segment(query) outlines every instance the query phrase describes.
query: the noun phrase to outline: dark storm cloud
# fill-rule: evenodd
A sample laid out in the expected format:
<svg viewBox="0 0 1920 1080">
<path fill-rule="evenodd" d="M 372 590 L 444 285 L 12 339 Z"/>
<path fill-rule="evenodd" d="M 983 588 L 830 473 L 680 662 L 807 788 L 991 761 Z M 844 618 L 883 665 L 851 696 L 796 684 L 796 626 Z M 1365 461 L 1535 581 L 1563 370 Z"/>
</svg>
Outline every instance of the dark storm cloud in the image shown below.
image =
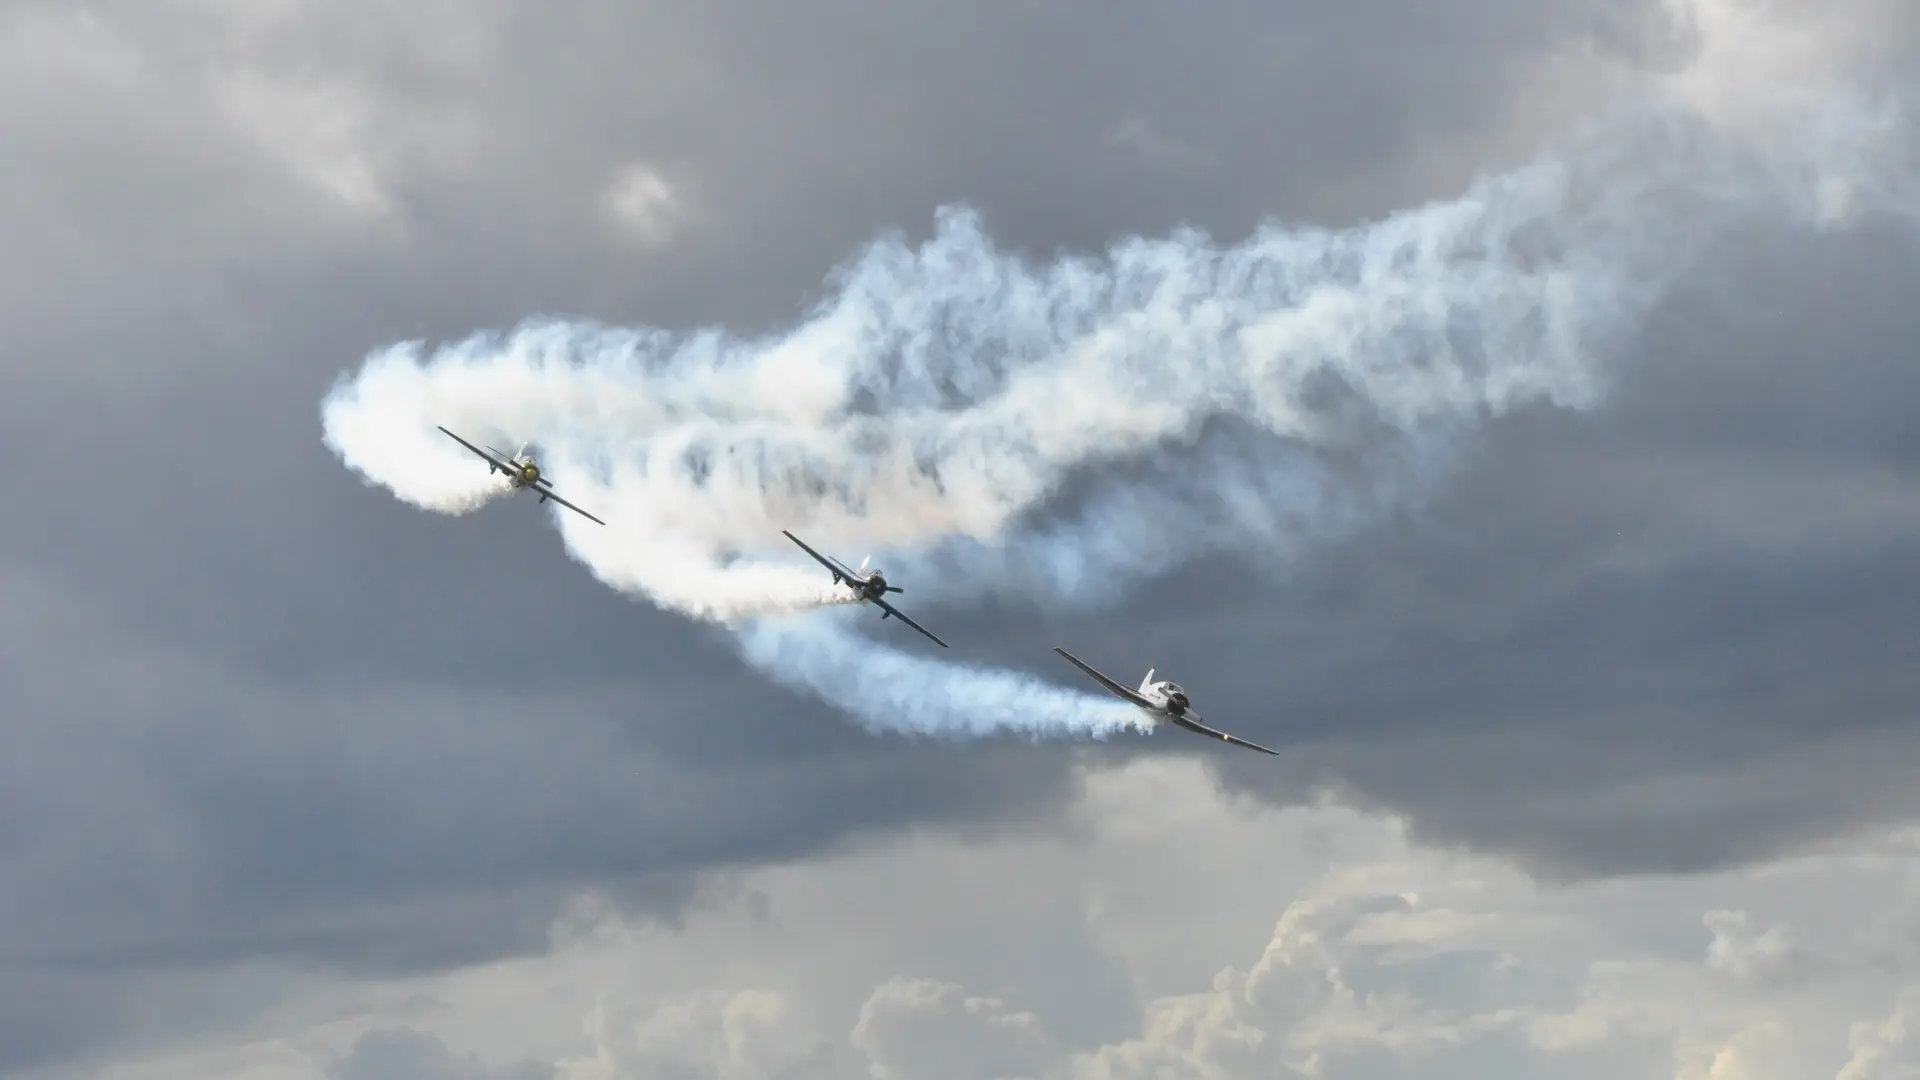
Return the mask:
<svg viewBox="0 0 1920 1080">
<path fill-rule="evenodd" d="M 636 907 L 669 913 L 689 896 L 690 871 L 823 848 L 851 834 L 955 818 L 979 821 L 1032 814 L 1061 793 L 1057 763 L 1005 748 L 930 754 L 870 739 L 806 703 L 783 702 L 740 680 L 629 678 L 604 670 L 578 690 L 537 672 L 521 686 L 500 681 L 416 686 L 316 676 L 293 684 L 222 669 L 184 651 L 119 634 L 78 591 L 10 581 L 5 591 L 5 728 L 0 740 L 6 830 L 0 836 L 0 992 L 59 985 L 80 999 L 112 1002 L 139 971 L 180 971 L 272 957 L 363 971 L 405 972 L 542 947 L 548 922 L 568 886 L 602 883 Z M 0 1056 L 17 1065 L 62 1034 L 26 1012 L 0 1021 Z"/>
<path fill-rule="evenodd" d="M 1375 0 L 1332 6 L 753 4 L 281 5 L 13 4 L 1 16 L 0 363 L 6 579 L 0 663 L 0 1001 L 33 1000 L 34 1011 L 0 1010 L 0 1058 L 19 1065 L 87 1043 L 129 971 L 277 955 L 388 970 L 450 964 L 537 945 L 558 893 L 583 882 L 618 882 L 640 903 L 669 910 L 699 867 L 813 851 L 869 829 L 1038 815 L 1066 794 L 1065 751 L 1008 744 L 961 748 L 878 739 L 750 678 L 715 636 L 608 593 L 566 559 L 537 509 L 513 502 L 456 522 L 422 515 L 360 485 L 320 447 L 316 407 L 329 382 L 373 347 L 566 312 L 667 325 L 777 323 L 815 296 L 829 267 L 881 228 L 926 229 L 939 202 L 973 202 L 1008 246 L 1043 251 L 1189 222 L 1231 233 L 1268 214 L 1337 219 L 1448 191 L 1488 157 L 1517 154 L 1514 86 L 1556 54 L 1583 87 L 1590 49 L 1665 64 L 1677 41 L 1643 5 L 1485 0 L 1448 6 Z M 1773 510 L 1777 475 L 1887 485 L 1886 454 L 1908 452 L 1898 297 L 1800 297 L 1783 266 L 1780 308 L 1845 313 L 1743 342 L 1722 339 L 1747 313 L 1672 319 L 1647 345 L 1675 359 L 1636 376 L 1608 438 L 1559 416 L 1521 417 L 1497 430 L 1434 516 L 1468 541 L 1389 529 L 1313 568 L 1294 590 L 1237 598 L 1222 566 L 1162 586 L 1104 632 L 1015 612 L 955 613 L 953 629 L 1013 663 L 1082 640 L 1122 671 L 1160 664 L 1255 736 L 1314 743 L 1305 764 L 1455 835 L 1598 868 L 1707 860 L 1873 809 L 1838 775 L 1824 803 L 1691 832 L 1649 858 L 1607 784 L 1622 775 L 1676 774 L 1887 716 L 1897 698 L 1898 538 L 1875 518 L 1883 546 L 1828 547 L 1815 535 L 1789 561 L 1727 570 L 1717 553 Z M 659 171 L 685 209 L 663 247 L 608 217 L 606 190 L 635 161 Z M 1594 579 L 1607 527 L 1692 509 L 1694 549 Z M 1776 670 L 1786 658 L 1807 708 L 1735 709 L 1714 674 Z M 1831 280 L 1911 281 L 1897 251 L 1836 257 Z M 1523 726 L 1539 757 L 1488 760 L 1472 740 Z M 1715 644 L 1758 614 L 1807 636 Z M 1844 387 L 1874 378 L 1876 411 L 1862 419 Z M 1796 596 L 1855 599 L 1810 622 Z M 1700 505 L 1697 486 L 1750 493 L 1719 510 Z M 1449 748 L 1407 765 L 1415 736 Z M 1843 699 L 1864 670 L 1880 699 Z M 1672 630 L 1664 649 L 1645 648 L 1646 627 Z"/>
<path fill-rule="evenodd" d="M 1294 755 L 1280 770 L 1224 759 L 1221 771 L 1234 786 L 1285 802 L 1314 796 L 1317 785 L 1405 814 L 1425 836 L 1518 854 L 1553 874 L 1688 870 L 1772 854 L 1866 822 L 1896 820 L 1920 810 L 1907 771 L 1920 686 L 1908 630 L 1920 598 L 1918 378 L 1910 358 L 1920 325 L 1909 299 L 1920 287 L 1911 237 L 1896 227 L 1825 243 L 1745 247 L 1716 262 L 1713 277 L 1675 297 L 1644 334 L 1610 404 L 1590 416 L 1539 408 L 1493 424 L 1430 503 L 1299 565 L 1198 568 L 1138 599 L 1164 613 L 1161 631 L 1086 632 L 1108 656 L 1156 664 L 1200 695 L 1210 718 Z M 1224 595 L 1248 598 L 1222 612 Z"/>
</svg>

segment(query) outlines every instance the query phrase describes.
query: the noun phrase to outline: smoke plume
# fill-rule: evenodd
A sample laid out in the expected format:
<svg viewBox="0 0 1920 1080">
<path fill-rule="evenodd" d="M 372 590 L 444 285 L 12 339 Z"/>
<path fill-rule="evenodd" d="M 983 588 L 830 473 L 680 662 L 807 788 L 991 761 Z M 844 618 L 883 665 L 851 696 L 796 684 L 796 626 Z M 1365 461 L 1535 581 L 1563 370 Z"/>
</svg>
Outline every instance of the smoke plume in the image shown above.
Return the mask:
<svg viewBox="0 0 1920 1080">
<path fill-rule="evenodd" d="M 1904 89 L 1843 80 L 1835 42 L 1809 25 L 1765 21 L 1727 0 L 1682 4 L 1699 40 L 1693 64 L 1581 126 L 1525 167 L 1480 179 L 1459 195 L 1344 230 L 1272 224 L 1231 245 L 1192 232 L 1123 241 L 1101 255 L 1034 265 L 997 248 L 974 213 L 945 209 L 926 244 L 881 238 L 838 272 L 831 296 L 788 331 L 751 339 L 716 329 L 684 334 L 547 319 L 437 347 L 406 343 L 376 352 L 324 402 L 325 439 L 349 467 L 423 509 L 464 514 L 505 489 L 435 425 L 502 447 L 531 441 L 558 490 L 607 519 L 605 527 L 557 512 L 567 550 L 607 584 L 688 616 L 738 626 L 743 656 L 781 682 L 817 693 L 874 726 L 929 733 L 1103 734 L 1133 721 L 1125 707 L 939 656 L 925 659 L 853 635 L 843 618 L 794 614 L 849 599 L 781 535 L 782 528 L 850 561 L 875 551 L 918 606 L 998 595 L 1043 605 L 1103 604 L 1143 578 L 1210 552 L 1284 556 L 1430 491 L 1457 433 L 1520 404 L 1593 407 L 1645 314 L 1717 244 L 1744 229 L 1831 229 L 1874 215 L 1917 216 L 1913 113 Z"/>
</svg>

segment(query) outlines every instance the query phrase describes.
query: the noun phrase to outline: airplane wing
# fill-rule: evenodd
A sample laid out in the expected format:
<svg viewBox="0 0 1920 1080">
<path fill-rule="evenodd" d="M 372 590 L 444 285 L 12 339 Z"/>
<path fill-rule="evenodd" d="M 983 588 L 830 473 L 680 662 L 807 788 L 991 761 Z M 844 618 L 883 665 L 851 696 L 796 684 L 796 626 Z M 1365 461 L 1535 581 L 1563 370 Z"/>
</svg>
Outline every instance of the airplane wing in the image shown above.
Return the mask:
<svg viewBox="0 0 1920 1080">
<path fill-rule="evenodd" d="M 557 495 L 549 489 L 538 492 L 543 496 L 542 501 L 552 500 L 600 524 L 605 525 L 604 521 L 574 504 Z"/>
<path fill-rule="evenodd" d="M 1278 752 L 1229 734 L 1210 728 L 1199 722 L 1199 718 L 1189 711 L 1185 716 L 1167 716 L 1171 722 L 1195 733 L 1214 738 L 1230 744 L 1250 749 L 1279 757 Z"/>
<path fill-rule="evenodd" d="M 1062 656 L 1115 695 L 1143 708 L 1159 712 L 1154 703 L 1146 699 L 1136 692 L 1111 679 L 1063 649 L 1057 647 L 1053 650 Z"/>
<path fill-rule="evenodd" d="M 873 602 L 877 606 L 881 608 L 893 617 L 897 618 L 943 647 L 949 647 L 945 642 L 900 611 L 884 599 L 880 599 Z"/>
<path fill-rule="evenodd" d="M 510 475 L 516 471 L 511 464 L 493 456 L 486 451 L 470 443 L 443 427 L 438 427 L 442 432 L 487 461 L 505 471 Z"/>
<path fill-rule="evenodd" d="M 848 576 L 851 572 L 846 570 L 843 566 L 838 566 L 835 561 L 823 555 L 801 541 L 789 531 L 783 530 L 783 534 L 828 569 L 835 575 L 836 581 L 849 580 Z"/>
</svg>

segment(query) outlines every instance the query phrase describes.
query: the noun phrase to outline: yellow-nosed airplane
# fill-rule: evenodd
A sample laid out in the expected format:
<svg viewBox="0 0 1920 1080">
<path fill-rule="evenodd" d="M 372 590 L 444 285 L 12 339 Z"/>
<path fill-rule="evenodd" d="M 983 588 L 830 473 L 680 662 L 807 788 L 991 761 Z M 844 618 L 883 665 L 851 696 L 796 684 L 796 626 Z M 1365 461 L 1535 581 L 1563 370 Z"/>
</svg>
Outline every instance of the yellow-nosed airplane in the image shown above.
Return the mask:
<svg viewBox="0 0 1920 1080">
<path fill-rule="evenodd" d="M 542 503 L 551 500 L 605 526 L 604 521 L 557 495 L 533 458 L 525 455 L 525 445 L 513 455 L 505 455 L 491 448 L 484 450 L 468 442 L 444 427 L 438 427 L 442 432 L 487 461 L 491 472 L 505 473 L 514 490 L 526 489 L 538 494 Z"/>
</svg>

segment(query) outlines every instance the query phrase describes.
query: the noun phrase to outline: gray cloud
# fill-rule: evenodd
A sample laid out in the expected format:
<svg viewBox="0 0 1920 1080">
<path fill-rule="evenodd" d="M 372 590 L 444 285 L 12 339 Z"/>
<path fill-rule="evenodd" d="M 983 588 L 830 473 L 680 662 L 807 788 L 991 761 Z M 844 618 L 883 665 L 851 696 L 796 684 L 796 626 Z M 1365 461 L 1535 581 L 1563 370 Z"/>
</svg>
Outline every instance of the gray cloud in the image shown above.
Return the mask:
<svg viewBox="0 0 1920 1080">
<path fill-rule="evenodd" d="M 688 1077 L 1024 1076 L 1054 1079 L 1135 1076 L 1668 1076 L 1707 1072 L 1762 1077 L 1885 1075 L 1906 1059 L 1912 950 L 1897 960 L 1882 950 L 1912 937 L 1914 831 L 1858 836 L 1820 853 L 1712 874 L 1595 881 L 1545 889 L 1507 862 L 1410 844 L 1399 824 L 1338 808 L 1250 811 L 1213 787 L 1204 769 L 1163 759 L 1087 774 L 1086 797 L 1069 812 L 1085 831 L 1076 837 L 1002 838 L 986 845 L 908 836 L 849 857 L 746 872 L 763 903 L 709 911 L 672 937 L 584 918 L 548 955 L 498 969 L 459 972 L 370 992 L 404 1010 L 410 1024 L 495 1061 L 550 1060 L 565 1080 Z M 1111 1023 L 1103 1033 L 1069 1032 L 1059 1021 L 1089 1004 L 1068 987 L 1038 995 L 1023 976 L 1032 968 L 1075 969 L 1051 944 L 1057 936 L 1095 938 L 1103 958 L 1124 970 L 1134 1000 L 1095 1006 Z M 256 1028 L 255 1061 L 350 1044 L 361 1023 L 394 1024 L 377 1006 L 348 1033 Z M 216 1042 L 175 1063 L 181 1076 L 245 1075 Z M 999 883 L 989 891 L 953 887 L 968 880 Z M 562 999 L 533 1001 L 533 986 Z"/>
<path fill-rule="evenodd" d="M 805 853 L 904 825 L 1044 822 L 1069 789 L 1067 748 L 937 746 L 870 737 L 815 705 L 751 681 L 720 639 L 595 586 L 523 504 L 448 523 L 361 488 L 319 446 L 316 401 L 336 374 L 390 340 L 457 335 L 548 312 L 671 325 L 773 325 L 818 295 L 825 270 L 880 229 L 926 230 L 936 204 L 964 198 L 1009 246 L 1039 252 L 1192 222 L 1230 235 L 1271 214 L 1338 222 L 1449 191 L 1582 109 L 1617 64 L 1663 66 L 1684 43 L 1648 4 L 1474 2 L 1438 16 L 1399 0 L 1337 6 L 1229 5 L 1203 12 L 1100 3 L 986 14 L 970 5 L 708 5 L 671 12 L 620 5 L 11 4 L 0 18 L 0 232 L 0 450 L 9 516 L 0 547 L 0 1002 L 0 1066 L 47 1060 L 109 1037 L 147 973 L 267 957 L 406 971 L 538 947 L 559 895 L 584 882 L 615 883 L 639 906 L 671 914 L 699 868 Z M 1125 671 L 1159 665 L 1255 737 L 1293 751 L 1280 773 L 1222 758 L 1228 783 L 1281 801 L 1316 783 L 1408 811 L 1433 836 L 1520 852 L 1568 873 L 1707 865 L 1912 808 L 1897 768 L 1910 689 L 1901 625 L 1915 584 L 1904 495 L 1912 458 L 1913 249 L 1890 235 L 1785 250 L 1763 236 L 1652 326 L 1614 405 L 1594 419 L 1521 415 L 1495 426 L 1433 508 L 1321 555 L 1277 583 L 1232 564 L 1196 567 L 1099 620 L 988 609 L 941 614 L 974 654 L 1049 673 L 1045 647 L 1066 642 Z M 1169 735 L 1090 753 L 1214 753 Z"/>
<path fill-rule="evenodd" d="M 1238 621 L 1219 633 L 1262 632 L 1275 646 L 1266 691 L 1280 720 L 1248 731 L 1302 746 L 1301 761 L 1404 811 L 1440 835 L 1527 852 L 1560 872 L 1695 868 L 1913 811 L 1909 785 L 1889 763 L 1905 754 L 1914 685 L 1898 644 L 1915 589 L 1911 466 L 1903 404 L 1915 398 L 1904 354 L 1919 324 L 1898 297 L 1920 286 L 1920 267 L 1894 237 L 1876 236 L 1721 264 L 1718 277 L 1662 315 L 1609 407 L 1582 420 L 1544 411 L 1495 425 L 1438 500 L 1398 526 L 1378 530 L 1271 591 L 1259 632 Z M 1255 692 L 1201 630 L 1190 685 L 1218 677 L 1236 701 Z M 1286 788 L 1235 762 L 1228 776 L 1285 798 Z"/>
<path fill-rule="evenodd" d="M 681 686 L 601 674 L 587 687 L 490 683 L 324 685 L 254 678 L 115 631 L 73 593 L 18 586 L 7 589 L 8 723 L 3 740 L 7 822 L 0 887 L 0 984 L 33 997 L 36 1008 L 7 1014 L 0 1041 L 15 1064 L 98 1035 L 92 1024 L 58 1025 L 37 1014 L 66 999 L 111 1016 L 124 996 L 142 997 L 141 972 L 181 973 L 267 957 L 377 973 L 433 968 L 543 947 L 547 924 L 568 889 L 602 882 L 635 907 L 668 915 L 691 896 L 690 871 L 817 848 L 865 831 L 958 819 L 988 823 L 1032 814 L 1066 794 L 1056 763 L 1006 747 L 974 753 L 975 768 L 956 770 L 939 755 L 872 740 L 802 702 L 778 706 L 750 687 Z"/>
<path fill-rule="evenodd" d="M 331 1080 L 547 1080 L 555 1074 L 551 1067 L 531 1064 L 507 1067 L 491 1067 L 471 1055 L 455 1055 L 437 1035 L 407 1029 L 385 1029 L 364 1034 L 348 1054 L 330 1070 Z"/>
<path fill-rule="evenodd" d="M 963 987 L 921 979 L 895 979 L 878 988 L 864 1006 L 850 1041 L 871 1060 L 870 1073 L 880 1080 L 967 1080 L 972 1077 L 1039 1075 L 1058 1052 L 1036 1015 L 1011 1010 L 999 999 L 969 995 Z"/>
</svg>

